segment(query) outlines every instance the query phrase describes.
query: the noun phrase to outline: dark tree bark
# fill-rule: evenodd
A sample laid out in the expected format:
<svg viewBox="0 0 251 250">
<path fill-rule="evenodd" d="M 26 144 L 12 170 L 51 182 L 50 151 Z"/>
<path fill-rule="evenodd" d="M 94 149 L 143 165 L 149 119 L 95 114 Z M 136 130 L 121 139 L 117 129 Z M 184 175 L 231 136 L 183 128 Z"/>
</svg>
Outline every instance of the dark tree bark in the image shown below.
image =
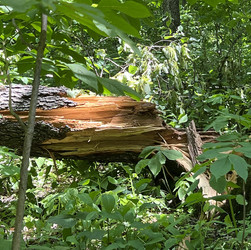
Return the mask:
<svg viewBox="0 0 251 250">
<path fill-rule="evenodd" d="M 171 22 L 170 27 L 173 33 L 175 33 L 176 32 L 178 27 L 180 24 L 180 13 L 179 0 L 164 0 L 163 3 L 163 8 L 164 12 L 168 12 L 171 18 Z"/>
</svg>

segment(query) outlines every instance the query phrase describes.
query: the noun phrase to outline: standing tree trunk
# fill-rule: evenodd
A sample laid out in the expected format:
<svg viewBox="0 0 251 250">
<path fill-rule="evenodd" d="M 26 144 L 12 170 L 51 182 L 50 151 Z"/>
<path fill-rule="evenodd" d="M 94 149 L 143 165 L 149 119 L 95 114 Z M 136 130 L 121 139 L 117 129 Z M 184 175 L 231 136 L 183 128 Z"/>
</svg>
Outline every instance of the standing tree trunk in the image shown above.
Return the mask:
<svg viewBox="0 0 251 250">
<path fill-rule="evenodd" d="M 180 24 L 180 15 L 179 0 L 164 0 L 163 3 L 163 9 L 165 13 L 166 11 L 170 14 L 171 20 L 170 29 L 171 27 L 172 33 L 174 33 L 176 32 L 178 27 Z"/>
<path fill-rule="evenodd" d="M 22 231 L 23 225 L 23 219 L 25 207 L 25 202 L 27 186 L 28 172 L 29 161 L 34 130 L 35 122 L 36 110 L 37 100 L 40 82 L 40 77 L 42 65 L 42 62 L 45 46 L 47 30 L 47 16 L 44 14 L 42 14 L 41 27 L 40 39 L 37 52 L 37 57 L 35 67 L 33 84 L 31 100 L 30 105 L 28 122 L 27 127 L 25 130 L 25 138 L 24 140 L 22 164 L 20 172 L 20 178 L 17 209 L 15 224 L 15 230 L 13 238 L 12 246 L 12 250 L 20 250 L 21 246 Z"/>
</svg>

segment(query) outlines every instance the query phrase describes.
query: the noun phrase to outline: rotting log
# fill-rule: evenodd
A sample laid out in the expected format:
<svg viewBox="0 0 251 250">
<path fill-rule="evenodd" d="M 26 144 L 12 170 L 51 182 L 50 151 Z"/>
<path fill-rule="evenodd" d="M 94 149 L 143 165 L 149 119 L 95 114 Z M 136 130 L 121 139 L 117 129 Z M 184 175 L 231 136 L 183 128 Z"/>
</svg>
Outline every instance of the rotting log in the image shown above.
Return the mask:
<svg viewBox="0 0 251 250">
<path fill-rule="evenodd" d="M 36 123 L 32 148 L 31 155 L 35 157 L 55 157 L 56 159 L 67 158 L 87 159 L 91 161 L 110 161 L 133 162 L 138 161 L 138 156 L 142 149 L 147 146 L 158 145 L 171 149 L 175 149 L 183 153 L 183 159 L 176 160 L 186 171 L 190 171 L 193 165 L 189 151 L 187 131 L 183 130 L 177 130 L 165 125 L 164 121 L 159 117 L 159 113 L 154 104 L 142 101 L 138 102 L 128 97 L 113 97 L 81 96 L 74 98 L 67 97 L 67 89 L 63 87 L 57 88 L 40 86 L 36 116 Z M 17 154 L 21 154 L 23 144 L 24 134 L 23 129 L 11 114 L 8 108 L 9 91 L 8 86 L 1 86 L 0 91 L 0 146 L 6 146 L 10 148 L 16 149 Z M 13 109 L 25 123 L 28 117 L 31 86 L 14 84 L 12 86 L 12 105 Z M 199 132 L 195 134 L 200 137 L 203 143 L 214 140 L 217 134 L 213 131 L 205 132 Z M 209 196 L 213 195 L 212 190 L 206 191 Z"/>
</svg>

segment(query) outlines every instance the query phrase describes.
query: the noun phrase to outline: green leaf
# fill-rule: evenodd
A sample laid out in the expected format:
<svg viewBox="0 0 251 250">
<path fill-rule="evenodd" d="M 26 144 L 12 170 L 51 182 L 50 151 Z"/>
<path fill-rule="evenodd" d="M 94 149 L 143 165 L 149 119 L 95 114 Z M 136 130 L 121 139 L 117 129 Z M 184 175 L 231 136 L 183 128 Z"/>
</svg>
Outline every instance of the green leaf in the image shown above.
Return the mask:
<svg viewBox="0 0 251 250">
<path fill-rule="evenodd" d="M 179 117 L 179 124 L 180 124 L 184 123 L 188 121 L 188 117 L 187 114 L 186 114 L 179 115 L 182 117 Z"/>
<path fill-rule="evenodd" d="M 205 167 L 202 167 L 195 172 L 193 176 L 195 178 L 199 175 L 205 172 L 207 168 L 207 166 L 203 166 Z"/>
<path fill-rule="evenodd" d="M 223 193 L 224 192 L 227 185 L 226 179 L 225 176 L 222 176 L 217 179 L 216 178 L 214 175 L 212 175 L 209 182 L 210 186 L 219 193 Z"/>
<path fill-rule="evenodd" d="M 188 187 L 187 193 L 192 192 L 196 189 L 194 188 L 197 188 L 199 181 L 199 179 L 198 179 L 196 180 L 195 180 L 189 188 Z"/>
<path fill-rule="evenodd" d="M 236 197 L 236 200 L 238 204 L 243 205 L 247 205 L 247 202 L 246 199 L 244 204 L 244 196 L 240 194 L 239 193 Z"/>
<path fill-rule="evenodd" d="M 176 245 L 178 243 L 176 238 L 170 238 L 165 242 L 164 247 L 165 245 L 165 249 L 172 249 L 172 247 Z"/>
<path fill-rule="evenodd" d="M 235 152 L 239 152 L 243 153 L 246 157 L 251 158 L 251 143 L 248 143 L 248 144 L 240 148 L 238 148 L 234 149 Z"/>
<path fill-rule="evenodd" d="M 108 0 L 110 1 L 105 0 L 101 0 L 98 5 L 98 7 L 101 7 L 103 11 L 103 9 L 111 9 L 116 10 L 134 18 L 143 18 L 151 16 L 151 14 L 147 7 L 135 1 L 127 1 L 123 3 L 120 2 L 116 0 Z"/>
<path fill-rule="evenodd" d="M 1 178 L 9 177 L 14 176 L 20 174 L 20 168 L 13 165 L 9 166 L 7 165 L 0 165 L 0 170 Z"/>
<path fill-rule="evenodd" d="M 246 182 L 248 175 L 248 165 L 246 161 L 241 157 L 233 154 L 230 154 L 229 157 L 230 162 L 232 163 L 234 168 L 239 176 Z"/>
<path fill-rule="evenodd" d="M 82 235 L 86 236 L 87 238 L 92 240 L 93 239 L 102 240 L 103 237 L 106 233 L 106 231 L 99 229 L 95 229 L 92 231 L 86 231 L 82 232 Z"/>
<path fill-rule="evenodd" d="M 114 178 L 110 176 L 108 176 L 108 181 L 113 184 L 116 185 L 118 184 L 118 181 Z"/>
<path fill-rule="evenodd" d="M 154 176 L 156 177 L 159 173 L 161 170 L 163 163 L 164 165 L 163 161 L 164 163 L 163 154 L 160 152 L 159 151 L 156 155 L 151 158 L 148 164 L 149 168 Z"/>
<path fill-rule="evenodd" d="M 225 0 L 202 0 L 207 3 L 213 7 L 215 8 L 219 3 L 225 3 Z"/>
<path fill-rule="evenodd" d="M 192 5 L 198 1 L 199 0 L 186 0 Z"/>
<path fill-rule="evenodd" d="M 92 72 L 88 70 L 83 66 L 79 64 L 65 64 L 73 73 L 75 76 L 76 77 L 84 82 L 84 83 L 93 88 L 98 92 L 99 88 L 98 85 L 97 76 Z"/>
<path fill-rule="evenodd" d="M 134 99 L 139 101 L 142 98 L 140 94 L 139 94 L 128 86 L 116 80 L 104 78 L 101 78 L 97 77 L 98 81 L 104 88 L 105 89 L 109 91 L 108 94 L 111 93 L 113 93 L 117 95 L 121 95 L 122 96 L 127 95 Z M 107 91 L 103 90 L 104 93 Z"/>
<path fill-rule="evenodd" d="M 139 174 L 143 168 L 145 168 L 148 164 L 150 160 L 151 159 L 143 159 L 139 161 L 135 167 L 135 170 L 136 174 Z"/>
<path fill-rule="evenodd" d="M 183 157 L 182 153 L 176 150 L 169 150 L 165 149 L 167 150 L 161 150 L 162 154 L 164 154 L 166 158 L 170 160 L 174 160 L 183 158 Z"/>
<path fill-rule="evenodd" d="M 14 11 L 19 12 L 25 12 L 29 9 L 33 7 L 34 5 L 38 3 L 38 1 L 36 0 L 27 0 L 23 1 L 11 0 L 1 0 L 0 4 L 2 5 L 9 6 L 12 8 L 13 8 Z"/>
<path fill-rule="evenodd" d="M 86 204 L 92 206 L 93 202 L 92 198 L 88 195 L 90 194 L 85 193 L 82 193 L 78 194 L 79 199 Z"/>
<path fill-rule="evenodd" d="M 70 228 L 76 225 L 77 221 L 75 217 L 76 216 L 65 214 L 59 214 L 61 215 L 54 216 L 49 218 L 48 221 L 50 223 L 54 223 L 59 225 L 63 227 L 64 228 Z"/>
<path fill-rule="evenodd" d="M 0 244 L 1 248 L 7 250 L 11 250 L 12 248 L 12 240 L 0 239 Z"/>
<path fill-rule="evenodd" d="M 202 202 L 206 200 L 203 196 L 202 193 L 198 192 L 200 193 L 193 193 L 189 195 L 186 199 L 184 204 L 186 204 L 190 205 L 195 204 L 199 202 Z"/>
<path fill-rule="evenodd" d="M 101 201 L 102 207 L 106 212 L 111 213 L 115 206 L 115 199 L 113 195 L 109 194 L 103 194 L 101 197 Z"/>
<path fill-rule="evenodd" d="M 139 240 L 129 240 L 127 244 L 127 246 L 133 247 L 132 248 L 132 249 L 143 250 L 145 249 L 144 244 Z"/>
<path fill-rule="evenodd" d="M 198 160 L 203 161 L 209 159 L 219 158 L 223 156 L 223 153 L 221 152 L 226 152 L 231 151 L 234 149 L 231 147 L 225 147 L 223 148 L 216 148 L 207 150 L 197 157 Z"/>
<path fill-rule="evenodd" d="M 229 156 L 227 155 L 223 157 L 222 158 L 217 160 L 212 164 L 210 168 L 211 172 L 215 177 L 217 179 L 223 176 L 228 173 L 231 169 L 231 162 L 229 160 Z"/>
<path fill-rule="evenodd" d="M 129 65 L 128 70 L 130 74 L 135 74 L 137 72 L 138 68 L 138 67 L 133 65 Z"/>
<path fill-rule="evenodd" d="M 141 158 L 147 158 L 152 152 L 157 150 L 161 150 L 161 147 L 159 146 L 148 146 L 146 147 L 142 150 L 142 151 L 139 156 Z"/>
<path fill-rule="evenodd" d="M 223 201 L 229 199 L 233 199 L 236 197 L 233 195 L 218 195 L 216 196 L 215 196 L 207 198 L 208 200 Z"/>
</svg>

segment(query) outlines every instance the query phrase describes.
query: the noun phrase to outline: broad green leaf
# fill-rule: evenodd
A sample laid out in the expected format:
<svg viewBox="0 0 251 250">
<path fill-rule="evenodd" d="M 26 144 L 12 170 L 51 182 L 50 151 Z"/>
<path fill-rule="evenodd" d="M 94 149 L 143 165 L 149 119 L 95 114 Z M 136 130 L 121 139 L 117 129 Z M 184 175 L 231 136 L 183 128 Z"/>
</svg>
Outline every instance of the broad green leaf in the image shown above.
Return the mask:
<svg viewBox="0 0 251 250">
<path fill-rule="evenodd" d="M 81 80 L 86 84 L 91 87 L 97 91 L 99 90 L 98 85 L 97 76 L 92 72 L 88 70 L 83 66 L 79 64 L 65 64 L 73 73 L 75 76 L 76 77 Z"/>
<path fill-rule="evenodd" d="M 214 175 L 212 175 L 209 182 L 210 186 L 214 189 L 219 193 L 220 193 L 224 192 L 227 185 L 226 179 L 225 176 L 222 176 L 217 179 L 216 178 Z"/>
<path fill-rule="evenodd" d="M 174 160 L 183 158 L 183 157 L 182 153 L 176 150 L 161 150 L 162 154 L 164 154 L 166 158 L 170 160 Z"/>
<path fill-rule="evenodd" d="M 220 3 L 225 3 L 225 0 L 202 0 L 207 3 L 213 7 L 215 7 Z"/>
<path fill-rule="evenodd" d="M 150 160 L 151 159 L 143 159 L 141 160 L 136 164 L 135 169 L 136 174 L 139 174 L 143 168 L 145 168 L 148 164 Z"/>
<path fill-rule="evenodd" d="M 165 242 L 164 247 L 165 245 L 165 249 L 173 249 L 171 248 L 177 244 L 177 239 L 175 238 L 170 238 Z"/>
<path fill-rule="evenodd" d="M 233 199 L 236 197 L 233 195 L 218 195 L 216 196 L 215 196 L 207 198 L 209 200 L 221 201 L 229 199 Z"/>
<path fill-rule="evenodd" d="M 14 176 L 20 173 L 20 168 L 13 165 L 10 166 L 6 165 L 0 165 L 0 172 L 1 178 L 9 177 Z"/>
<path fill-rule="evenodd" d="M 163 163 L 163 154 L 160 152 L 159 152 L 151 158 L 148 164 L 149 168 L 154 176 L 156 177 L 159 173 L 161 170 Z"/>
<path fill-rule="evenodd" d="M 78 195 L 79 199 L 86 204 L 91 206 L 93 204 L 93 200 L 92 199 L 89 195 L 90 194 L 85 193 L 81 193 L 79 194 Z"/>
<path fill-rule="evenodd" d="M 54 216 L 49 218 L 48 221 L 50 223 L 54 223 L 59 225 L 63 227 L 64 228 L 70 228 L 76 225 L 77 221 L 75 217 L 76 216 L 65 214 L 59 214 L 61 215 Z"/>
<path fill-rule="evenodd" d="M 20 12 L 25 12 L 29 9 L 30 9 L 35 6 L 34 5 L 38 3 L 38 0 L 26 0 L 22 1 L 14 0 L 1 0 L 0 3 L 0 5 L 11 6 L 9 7 L 13 8 L 13 11 Z"/>
<path fill-rule="evenodd" d="M 137 72 L 138 68 L 138 67 L 133 65 L 129 65 L 128 70 L 130 74 L 135 74 Z"/>
<path fill-rule="evenodd" d="M 202 193 L 198 192 L 200 193 L 193 193 L 189 195 L 186 199 L 184 204 L 186 204 L 190 205 L 195 204 L 199 202 L 202 202 L 206 200 L 203 196 Z"/>
<path fill-rule="evenodd" d="M 248 144 L 240 148 L 238 148 L 234 149 L 234 151 L 243 153 L 246 157 L 251 158 L 251 143 L 248 143 Z"/>
<path fill-rule="evenodd" d="M 188 117 L 187 114 L 182 114 L 180 118 L 179 119 L 179 124 L 180 124 L 184 123 L 188 121 Z"/>
<path fill-rule="evenodd" d="M 229 157 L 230 162 L 232 163 L 234 168 L 239 176 L 246 182 L 248 175 L 248 165 L 246 161 L 241 157 L 233 154 L 230 154 Z"/>
<path fill-rule="evenodd" d="M 103 236 L 107 233 L 105 232 L 107 231 L 99 229 L 95 229 L 92 231 L 83 231 L 82 234 L 83 235 L 87 237 L 89 239 L 95 239 L 102 240 Z"/>
<path fill-rule="evenodd" d="M 207 166 L 203 166 L 205 167 L 202 167 L 195 172 L 193 176 L 195 178 L 199 175 L 205 172 L 207 168 Z"/>
<path fill-rule="evenodd" d="M 115 206 L 115 199 L 113 195 L 109 194 L 103 194 L 101 197 L 101 201 L 102 207 L 106 212 L 111 213 L 112 209 L 113 210 Z"/>
<path fill-rule="evenodd" d="M 236 140 L 240 138 L 240 134 L 236 133 L 232 133 L 228 134 L 224 134 L 217 138 L 216 140 L 219 141 L 231 141 Z"/>
<path fill-rule="evenodd" d="M 220 159 L 218 159 L 211 165 L 210 170 L 211 172 L 215 177 L 217 179 L 223 176 L 228 173 L 231 169 L 231 162 L 229 160 L 228 154 Z"/>
<path fill-rule="evenodd" d="M 40 157 L 36 159 L 35 160 L 36 164 L 38 168 L 41 168 L 45 162 L 45 158 L 41 157 Z"/>
<path fill-rule="evenodd" d="M 188 187 L 187 193 L 192 192 L 196 189 L 194 188 L 197 188 L 199 181 L 199 179 L 198 179 L 196 180 L 195 180 L 189 188 Z"/>
<path fill-rule="evenodd" d="M 133 223 L 135 218 L 135 215 L 134 210 L 129 210 L 124 216 L 124 220 L 130 223 Z"/>
<path fill-rule="evenodd" d="M 110 176 L 108 176 L 108 181 L 113 184 L 116 185 L 118 184 L 118 181 L 114 178 Z"/>
<path fill-rule="evenodd" d="M 247 205 L 248 204 L 246 200 L 245 199 L 245 203 L 244 202 L 244 196 L 240 194 L 239 193 L 236 197 L 236 200 L 238 204 L 242 205 L 246 204 L 244 205 Z"/>
<path fill-rule="evenodd" d="M 151 180 L 152 179 L 142 179 L 138 181 L 135 185 L 136 188 L 138 192 L 140 192 L 146 188 L 149 182 L 150 184 Z"/>
<path fill-rule="evenodd" d="M 101 0 L 98 5 L 99 8 L 104 9 L 111 9 L 116 10 L 120 12 L 124 13 L 129 16 L 136 18 L 143 18 L 151 16 L 151 14 L 148 8 L 140 3 L 139 3 L 135 1 L 130 1 L 130 0 L 123 3 L 122 3 L 117 0 L 108 0 L 110 1 L 105 0 Z"/>
<path fill-rule="evenodd" d="M 132 249 L 143 250 L 145 249 L 144 245 L 141 240 L 130 240 L 127 242 L 127 246 L 130 246 Z"/>
<path fill-rule="evenodd" d="M 219 158 L 224 157 L 223 151 L 224 152 L 232 151 L 234 149 L 231 147 L 225 147 L 223 148 L 219 148 L 211 149 L 206 151 L 202 154 L 197 157 L 198 160 L 203 161 L 209 159 Z"/>
<path fill-rule="evenodd" d="M 85 186 L 89 184 L 90 183 L 90 179 L 86 179 L 82 181 L 78 184 L 84 186 Z"/>
<path fill-rule="evenodd" d="M 111 93 L 122 96 L 127 95 L 136 100 L 140 100 L 142 98 L 140 94 L 139 94 L 128 86 L 116 80 L 105 78 L 99 78 L 98 76 L 98 82 L 107 90 Z M 103 91 L 105 92 L 104 89 Z"/>
<path fill-rule="evenodd" d="M 192 5 L 198 1 L 199 0 L 187 0 L 191 5 L 192 3 Z"/>
<path fill-rule="evenodd" d="M 157 150 L 161 150 L 161 147 L 159 146 L 148 146 L 146 147 L 142 150 L 142 151 L 139 156 L 141 158 L 146 158 L 153 152 Z"/>
</svg>

